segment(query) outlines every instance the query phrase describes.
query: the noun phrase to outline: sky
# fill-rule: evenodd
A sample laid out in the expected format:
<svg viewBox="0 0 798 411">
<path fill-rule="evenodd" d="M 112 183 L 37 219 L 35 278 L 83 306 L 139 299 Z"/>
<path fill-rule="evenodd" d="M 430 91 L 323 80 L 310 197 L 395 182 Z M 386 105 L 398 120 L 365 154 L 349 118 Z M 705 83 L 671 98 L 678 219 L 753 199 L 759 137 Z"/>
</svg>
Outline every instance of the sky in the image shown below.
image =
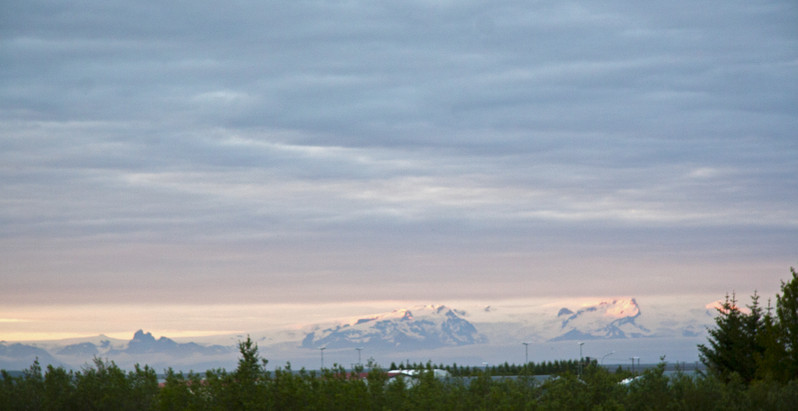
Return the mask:
<svg viewBox="0 0 798 411">
<path fill-rule="evenodd" d="M 329 315 L 421 302 L 624 296 L 680 299 L 689 294 L 720 298 L 726 293 L 774 295 L 798 259 L 798 6 L 792 1 L 493 1 L 373 1 L 207 2 L 6 0 L 0 10 L 0 340 L 134 331 L 140 327 L 178 334 L 254 329 L 268 322 L 302 322 Z"/>
</svg>

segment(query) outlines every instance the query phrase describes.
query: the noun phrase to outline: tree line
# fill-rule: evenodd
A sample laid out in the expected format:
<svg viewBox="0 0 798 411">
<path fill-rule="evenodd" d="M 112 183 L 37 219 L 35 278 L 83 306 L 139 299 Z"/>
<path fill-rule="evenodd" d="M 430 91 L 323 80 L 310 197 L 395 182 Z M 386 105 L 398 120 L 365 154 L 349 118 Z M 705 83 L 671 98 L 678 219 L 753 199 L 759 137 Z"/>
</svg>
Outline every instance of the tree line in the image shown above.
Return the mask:
<svg viewBox="0 0 798 411">
<path fill-rule="evenodd" d="M 331 410 L 352 409 L 377 410 L 563 410 L 696 410 L 777 410 L 798 409 L 798 342 L 798 274 L 791 268 L 792 280 L 782 283 L 774 307 L 761 308 L 755 293 L 747 310 L 739 308 L 733 295 L 718 310 L 715 326 L 709 330 L 708 341 L 698 347 L 701 360 L 707 368 L 707 373 L 697 375 L 678 371 L 672 375 L 665 374 L 666 362 L 635 375 L 619 368 L 614 374 L 593 361 L 582 362 L 582 373 L 577 373 L 578 361 L 515 365 L 505 364 L 489 367 L 434 366 L 430 364 L 392 364 L 391 368 L 412 367 L 419 371 L 415 377 L 391 377 L 386 370 L 376 366 L 367 371 L 360 366 L 350 372 L 339 366 L 319 371 L 292 370 L 290 363 L 271 372 L 266 369 L 268 361 L 259 356 L 257 346 L 249 338 L 239 343 L 240 358 L 235 370 L 213 369 L 203 373 L 166 371 L 163 382 L 148 365 L 125 372 L 112 362 L 96 359 L 92 365 L 76 372 L 50 365 L 43 370 L 37 361 L 19 376 L 0 370 L 0 410 Z M 432 368 L 448 369 L 453 376 L 437 379 Z M 534 374 L 556 374 L 543 382 L 534 378 Z"/>
<path fill-rule="evenodd" d="M 435 365 L 430 362 L 426 363 L 391 363 L 389 370 L 400 370 L 439 369 L 447 371 L 452 377 L 474 377 L 486 373 L 493 376 L 545 375 L 561 374 L 567 372 L 577 373 L 579 369 L 580 360 L 562 360 L 546 361 L 539 363 L 530 362 L 525 364 L 510 364 L 508 361 L 502 364 L 486 365 L 481 367 L 477 366 L 467 366 L 459 365 L 455 363 L 450 365 L 441 364 Z M 597 365 L 597 360 L 589 357 L 581 359 L 582 367 L 586 367 L 590 364 Z"/>
</svg>

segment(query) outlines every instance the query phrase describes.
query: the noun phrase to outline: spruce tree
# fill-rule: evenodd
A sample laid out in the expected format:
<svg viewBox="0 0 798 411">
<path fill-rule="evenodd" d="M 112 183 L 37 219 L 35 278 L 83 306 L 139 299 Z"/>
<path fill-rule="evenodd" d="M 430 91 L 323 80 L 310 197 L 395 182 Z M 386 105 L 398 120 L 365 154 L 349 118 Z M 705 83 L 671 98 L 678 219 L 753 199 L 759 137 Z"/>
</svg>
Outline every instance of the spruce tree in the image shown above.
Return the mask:
<svg viewBox="0 0 798 411">
<path fill-rule="evenodd" d="M 781 293 L 776 296 L 775 317 L 770 302 L 764 313 L 758 302 L 759 296 L 754 292 L 749 314 L 740 311 L 733 293 L 731 298 L 727 295 L 725 301 L 718 310 L 718 315 L 715 320 L 716 327 L 708 330 L 708 345 L 698 345 L 700 359 L 712 374 L 727 382 L 738 376 L 743 383 L 748 384 L 755 379 L 774 379 L 781 382 L 786 382 L 798 378 L 798 273 L 791 267 L 791 280 L 787 282 L 781 281 Z"/>
<path fill-rule="evenodd" d="M 776 330 L 779 353 L 777 354 L 780 379 L 784 381 L 798 377 L 798 273 L 791 267 L 792 279 L 788 282 L 781 281 L 781 294 L 777 294 L 776 314 L 778 322 Z"/>
<path fill-rule="evenodd" d="M 711 373 L 725 381 L 729 380 L 736 372 L 746 383 L 752 380 L 756 370 L 755 349 L 757 345 L 756 336 L 758 332 L 760 311 L 755 293 L 752 314 L 748 315 L 741 312 L 737 304 L 736 296 L 732 294 L 731 298 L 727 295 L 723 304 L 717 309 L 718 315 L 715 319 L 716 327 L 708 330 L 708 346 L 703 344 L 698 345 L 700 359 Z"/>
</svg>

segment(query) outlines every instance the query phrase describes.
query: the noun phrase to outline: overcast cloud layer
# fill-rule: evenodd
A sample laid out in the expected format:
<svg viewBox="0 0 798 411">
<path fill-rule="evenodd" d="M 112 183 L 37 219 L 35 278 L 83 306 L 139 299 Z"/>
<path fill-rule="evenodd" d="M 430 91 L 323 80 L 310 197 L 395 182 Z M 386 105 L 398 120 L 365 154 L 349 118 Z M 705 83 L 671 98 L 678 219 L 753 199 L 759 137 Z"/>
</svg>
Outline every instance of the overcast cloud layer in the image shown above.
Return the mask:
<svg viewBox="0 0 798 411">
<path fill-rule="evenodd" d="M 480 298 L 599 295 L 633 295 L 774 291 L 798 261 L 798 15 L 795 1 L 568 2 L 296 1 L 285 2 L 9 1 L 0 6 L 0 297 L 6 304 L 135 302 L 240 303 Z"/>
</svg>

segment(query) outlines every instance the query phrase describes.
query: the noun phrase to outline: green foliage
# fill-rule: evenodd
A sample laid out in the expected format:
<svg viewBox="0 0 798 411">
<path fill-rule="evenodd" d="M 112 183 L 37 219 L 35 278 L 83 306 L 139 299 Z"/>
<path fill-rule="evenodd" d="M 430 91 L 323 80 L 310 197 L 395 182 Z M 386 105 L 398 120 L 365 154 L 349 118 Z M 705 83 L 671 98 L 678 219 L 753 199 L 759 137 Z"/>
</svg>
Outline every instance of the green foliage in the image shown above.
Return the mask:
<svg viewBox="0 0 798 411">
<path fill-rule="evenodd" d="M 228 400 L 228 406 L 233 409 L 257 409 L 266 396 L 266 385 L 270 376 L 266 371 L 266 365 L 268 361 L 259 357 L 257 345 L 253 343 L 249 336 L 246 340 L 239 343 L 239 349 L 241 356 L 238 362 L 238 367 L 227 383 L 227 391 L 231 391 Z"/>
<path fill-rule="evenodd" d="M 25 370 L 21 376 L 15 377 L 11 375 L 5 370 L 0 371 L 0 378 L 2 378 L 2 383 L 0 393 L 0 409 L 19 410 L 38 410 L 43 408 L 42 400 L 45 387 L 41 367 L 37 358 L 29 369 Z"/>
<path fill-rule="evenodd" d="M 95 357 L 94 367 L 88 367 L 75 374 L 75 382 L 74 403 L 79 409 L 90 410 L 132 410 L 153 409 L 157 402 L 158 382 L 156 372 L 147 366 L 143 368 L 136 364 L 134 371 L 126 373 L 113 362 L 107 362 Z"/>
<path fill-rule="evenodd" d="M 464 377 L 477 376 L 487 372 L 491 375 L 496 376 L 535 375 L 551 375 L 560 374 L 568 372 L 577 373 L 579 366 L 579 360 L 558 360 L 554 361 L 543 362 L 538 364 L 531 362 L 524 364 L 510 364 L 506 362 L 503 364 L 485 367 L 479 367 L 457 366 L 457 363 L 450 366 L 439 366 L 438 368 L 447 370 L 452 376 L 459 377 Z M 599 365 L 595 359 L 582 362 L 585 368 L 592 365 Z"/>
<path fill-rule="evenodd" d="M 44 395 L 42 405 L 44 409 L 57 409 L 59 410 L 70 409 L 75 397 L 76 387 L 73 374 L 60 367 L 56 368 L 51 365 L 49 365 L 45 374 L 44 381 Z"/>
<path fill-rule="evenodd" d="M 182 373 L 176 373 L 171 368 L 166 371 L 165 380 L 160 390 L 158 397 L 158 408 L 162 410 L 167 410 L 190 409 L 197 410 L 205 408 L 205 405 L 209 403 L 209 394 L 206 388 L 207 385 L 199 374 L 191 373 L 185 375 Z"/>
<path fill-rule="evenodd" d="M 757 380 L 748 386 L 736 373 L 726 381 L 713 375 L 695 376 L 679 373 L 672 377 L 664 375 L 665 363 L 645 371 L 628 386 L 618 383 L 627 374 L 616 374 L 596 365 L 586 366 L 581 378 L 569 371 L 539 384 L 530 376 L 495 376 L 485 372 L 469 377 L 436 378 L 432 370 L 419 367 L 417 377 L 400 377 L 389 379 L 387 372 L 378 368 L 370 370 L 365 380 L 337 366 L 322 372 L 294 371 L 289 364 L 270 373 L 266 372 L 253 346 L 245 346 L 247 355 L 234 372 L 211 370 L 203 374 L 185 374 L 166 369 L 163 385 L 159 389 L 154 374 L 148 367 L 136 367 L 135 371 L 125 372 L 112 363 L 96 360 L 93 365 L 75 373 L 49 366 L 43 376 L 38 362 L 20 376 L 12 376 L 3 371 L 0 383 L 0 410 L 102 410 L 111 409 L 134 410 L 329 410 L 352 409 L 375 410 L 536 410 L 616 410 L 629 409 L 652 410 L 737 409 L 798 409 L 798 378 L 787 382 Z M 254 390 L 246 394 L 242 387 L 249 387 Z"/>
<path fill-rule="evenodd" d="M 630 409 L 643 410 L 656 410 L 665 409 L 666 405 L 672 402 L 669 378 L 664 375 L 665 366 L 665 362 L 660 362 L 656 367 L 645 370 L 640 377 L 634 379 L 629 385 L 629 392 L 626 399 L 627 404 Z"/>
<path fill-rule="evenodd" d="M 777 301 L 776 312 L 778 321 L 778 325 L 775 332 L 777 344 L 774 345 L 780 350 L 775 355 L 778 359 L 778 372 L 773 371 L 779 381 L 785 381 L 798 375 L 798 274 L 793 267 L 791 273 L 792 277 L 790 281 L 786 283 L 782 281 L 781 288 L 782 293 L 777 296 Z"/>
</svg>

